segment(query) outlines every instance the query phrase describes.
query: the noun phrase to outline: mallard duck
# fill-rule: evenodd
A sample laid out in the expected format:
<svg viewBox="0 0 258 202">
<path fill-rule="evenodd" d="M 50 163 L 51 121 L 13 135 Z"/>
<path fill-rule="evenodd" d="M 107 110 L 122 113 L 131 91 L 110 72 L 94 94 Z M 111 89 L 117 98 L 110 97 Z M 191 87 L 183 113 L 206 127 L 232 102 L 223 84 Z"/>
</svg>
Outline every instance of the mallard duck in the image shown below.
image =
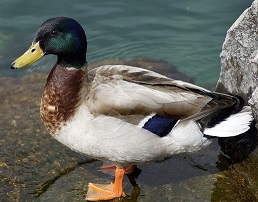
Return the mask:
<svg viewBox="0 0 258 202">
<path fill-rule="evenodd" d="M 175 80 L 146 69 L 123 65 L 105 65 L 87 71 L 86 53 L 87 49 L 87 41 L 85 33 L 81 25 L 73 19 L 65 17 L 56 17 L 45 21 L 38 30 L 30 48 L 11 64 L 11 68 L 15 69 L 30 65 L 45 55 L 52 54 L 57 55 L 57 61 L 47 79 L 41 101 L 41 117 L 48 132 L 57 140 L 71 149 L 99 160 L 113 162 L 108 167 L 115 168 L 115 182 L 107 185 L 89 183 L 86 199 L 95 201 L 111 199 L 125 195 L 122 184 L 124 175 L 130 172 L 135 165 L 159 161 L 179 153 L 196 151 L 210 143 L 208 136 L 229 137 L 241 134 L 248 130 L 253 119 L 250 107 L 244 106 L 242 98 L 235 96 L 213 92 L 203 88 L 183 81 Z"/>
</svg>

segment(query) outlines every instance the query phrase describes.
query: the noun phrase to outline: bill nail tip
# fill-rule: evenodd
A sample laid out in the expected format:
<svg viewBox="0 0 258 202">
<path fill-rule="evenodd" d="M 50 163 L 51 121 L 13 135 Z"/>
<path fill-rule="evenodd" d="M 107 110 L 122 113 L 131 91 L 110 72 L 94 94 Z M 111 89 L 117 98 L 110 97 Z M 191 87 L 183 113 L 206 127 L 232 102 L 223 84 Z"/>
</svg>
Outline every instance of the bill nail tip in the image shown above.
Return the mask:
<svg viewBox="0 0 258 202">
<path fill-rule="evenodd" d="M 12 63 L 11 65 L 11 69 L 16 69 L 15 64 L 16 63 Z"/>
</svg>

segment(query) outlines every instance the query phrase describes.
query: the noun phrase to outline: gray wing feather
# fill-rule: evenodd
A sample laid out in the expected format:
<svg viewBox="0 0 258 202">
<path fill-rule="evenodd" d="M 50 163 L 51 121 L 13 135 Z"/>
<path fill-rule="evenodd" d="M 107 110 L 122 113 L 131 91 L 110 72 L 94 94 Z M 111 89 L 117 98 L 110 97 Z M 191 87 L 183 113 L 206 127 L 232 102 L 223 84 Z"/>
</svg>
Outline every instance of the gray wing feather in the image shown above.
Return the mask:
<svg viewBox="0 0 258 202">
<path fill-rule="evenodd" d="M 122 65 L 105 65 L 89 71 L 89 77 L 91 81 L 91 86 L 88 98 L 87 103 L 92 112 L 93 113 L 113 115 L 147 114 L 156 113 L 171 117 L 182 118 L 190 117 L 194 119 L 202 118 L 218 108 L 224 107 L 226 101 L 221 102 L 213 102 L 213 95 L 210 91 L 195 85 L 185 82 L 177 80 L 174 80 L 159 74 L 145 69 Z M 228 96 L 224 95 L 220 95 L 227 98 Z"/>
</svg>

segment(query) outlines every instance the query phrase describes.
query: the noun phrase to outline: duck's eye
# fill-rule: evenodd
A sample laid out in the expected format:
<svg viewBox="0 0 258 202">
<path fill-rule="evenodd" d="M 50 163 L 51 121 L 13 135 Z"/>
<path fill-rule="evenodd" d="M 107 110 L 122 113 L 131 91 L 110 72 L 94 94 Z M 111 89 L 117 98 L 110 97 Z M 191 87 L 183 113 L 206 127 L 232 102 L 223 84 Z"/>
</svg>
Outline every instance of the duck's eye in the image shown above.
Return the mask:
<svg viewBox="0 0 258 202">
<path fill-rule="evenodd" d="M 51 33 L 51 36 L 56 36 L 60 33 L 56 30 L 53 30 Z"/>
</svg>

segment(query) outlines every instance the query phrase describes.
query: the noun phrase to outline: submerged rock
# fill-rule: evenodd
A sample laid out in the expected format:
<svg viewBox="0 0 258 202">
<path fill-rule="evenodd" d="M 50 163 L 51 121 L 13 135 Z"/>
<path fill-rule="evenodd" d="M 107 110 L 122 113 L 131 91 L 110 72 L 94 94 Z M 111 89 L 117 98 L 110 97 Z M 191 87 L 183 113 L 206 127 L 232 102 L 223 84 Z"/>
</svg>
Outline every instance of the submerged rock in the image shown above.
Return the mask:
<svg viewBox="0 0 258 202">
<path fill-rule="evenodd" d="M 212 191 L 211 200 L 212 202 L 223 201 L 234 201 L 238 202 L 247 201 L 258 201 L 258 157 L 258 153 L 256 149 L 247 159 L 239 163 L 232 165 L 231 169 L 223 171 L 223 173 L 217 176 L 216 182 Z"/>
<path fill-rule="evenodd" d="M 39 109 L 41 93 L 46 78 L 46 74 L 34 74 L 19 78 L 0 78 L 0 118 L 1 116 L 0 126 L 1 130 L 0 135 L 0 187 L 0 201 L 31 201 L 44 193 L 44 191 L 60 177 L 70 170 L 74 169 L 81 164 L 92 161 L 92 159 L 75 153 L 54 140 L 47 134 L 39 117 Z"/>
</svg>

